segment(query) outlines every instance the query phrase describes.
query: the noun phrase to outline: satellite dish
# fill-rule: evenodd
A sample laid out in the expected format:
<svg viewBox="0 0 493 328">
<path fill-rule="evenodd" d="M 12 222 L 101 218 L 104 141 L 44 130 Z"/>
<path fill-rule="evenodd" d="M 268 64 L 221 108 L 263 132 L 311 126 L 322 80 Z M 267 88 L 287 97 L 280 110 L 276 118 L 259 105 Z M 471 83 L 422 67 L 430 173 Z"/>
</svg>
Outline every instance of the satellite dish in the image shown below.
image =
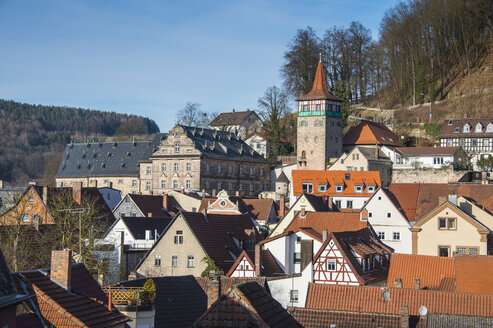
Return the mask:
<svg viewBox="0 0 493 328">
<path fill-rule="evenodd" d="M 427 315 L 428 310 L 427 310 L 426 306 L 422 306 L 419 308 L 419 312 L 420 316 L 424 316 Z"/>
<path fill-rule="evenodd" d="M 390 298 L 390 292 L 387 290 L 385 290 L 382 295 L 384 300 L 384 301 L 388 301 Z"/>
</svg>

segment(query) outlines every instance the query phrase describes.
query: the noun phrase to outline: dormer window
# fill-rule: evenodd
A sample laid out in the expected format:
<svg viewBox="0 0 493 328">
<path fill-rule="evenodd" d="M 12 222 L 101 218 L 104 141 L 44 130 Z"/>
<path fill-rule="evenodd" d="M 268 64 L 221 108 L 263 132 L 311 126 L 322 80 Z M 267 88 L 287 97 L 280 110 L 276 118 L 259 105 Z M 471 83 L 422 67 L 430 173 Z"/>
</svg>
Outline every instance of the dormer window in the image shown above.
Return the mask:
<svg viewBox="0 0 493 328">
<path fill-rule="evenodd" d="M 321 184 L 319 184 L 318 187 L 318 192 L 327 192 L 327 185 Z"/>
<path fill-rule="evenodd" d="M 342 193 L 343 191 L 343 186 L 341 185 L 336 185 L 335 188 L 335 192 Z"/>
<path fill-rule="evenodd" d="M 374 193 L 375 189 L 375 186 L 367 186 L 367 193 Z"/>
<path fill-rule="evenodd" d="M 460 129 L 461 128 L 457 127 L 454 129 L 454 133 L 460 133 Z"/>
<path fill-rule="evenodd" d="M 449 127 L 450 126 L 453 124 L 453 120 L 449 120 L 448 123 Z"/>
<path fill-rule="evenodd" d="M 489 133 L 493 133 L 493 122 L 491 122 L 487 125 L 486 129 L 486 132 Z"/>
<path fill-rule="evenodd" d="M 361 185 L 356 185 L 355 188 L 355 193 L 362 193 L 363 191 L 363 186 Z"/>
<path fill-rule="evenodd" d="M 313 183 L 309 182 L 303 182 L 302 185 L 302 189 L 303 193 L 312 193 L 313 191 Z"/>
<path fill-rule="evenodd" d="M 463 126 L 463 133 L 469 133 L 470 131 L 471 126 L 467 123 Z"/>
<path fill-rule="evenodd" d="M 477 133 L 481 133 L 483 130 L 483 125 L 480 123 L 478 123 L 475 128 L 475 132 Z"/>
</svg>

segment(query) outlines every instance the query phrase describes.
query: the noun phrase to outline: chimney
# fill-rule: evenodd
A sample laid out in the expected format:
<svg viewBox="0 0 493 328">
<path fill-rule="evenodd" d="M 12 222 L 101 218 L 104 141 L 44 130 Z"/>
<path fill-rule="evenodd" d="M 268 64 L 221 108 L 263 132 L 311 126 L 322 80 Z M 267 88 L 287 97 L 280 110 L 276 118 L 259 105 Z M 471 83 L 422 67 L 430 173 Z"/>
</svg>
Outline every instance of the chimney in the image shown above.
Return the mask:
<svg viewBox="0 0 493 328">
<path fill-rule="evenodd" d="M 414 281 L 414 289 L 420 289 L 420 278 L 415 278 Z"/>
<path fill-rule="evenodd" d="M 322 239 L 324 243 L 326 241 L 328 237 L 328 233 L 327 229 L 324 229 L 322 235 Z"/>
<path fill-rule="evenodd" d="M 397 277 L 395 280 L 394 285 L 395 288 L 403 288 L 403 282 L 401 278 Z"/>
<path fill-rule="evenodd" d="M 48 187 L 46 186 L 43 187 L 43 192 L 42 199 L 44 204 L 47 205 L 48 201 Z"/>
<path fill-rule="evenodd" d="M 148 212 L 148 213 L 147 217 L 151 218 L 152 216 L 152 212 Z"/>
<path fill-rule="evenodd" d="M 216 190 L 214 187 L 212 190 L 212 197 L 215 198 L 216 198 Z"/>
<path fill-rule="evenodd" d="M 445 196 L 439 196 L 438 199 L 438 203 L 440 204 L 444 203 L 447 199 L 447 197 Z"/>
<path fill-rule="evenodd" d="M 300 217 L 300 218 L 304 218 L 302 219 L 306 218 L 306 213 L 305 208 L 301 208 Z"/>
<path fill-rule="evenodd" d="M 329 196 L 328 199 L 328 206 L 329 210 L 333 210 L 334 208 L 333 198 Z"/>
<path fill-rule="evenodd" d="M 219 297 L 220 295 L 220 277 L 214 270 L 210 270 L 212 271 L 209 271 L 209 279 L 207 289 L 208 304 L 208 308 L 213 304 L 214 304 Z"/>
<path fill-rule="evenodd" d="M 279 210 L 279 215 L 280 217 L 284 217 L 286 213 L 285 202 L 285 195 L 281 195 L 280 197 Z"/>
<path fill-rule="evenodd" d="M 240 196 L 240 192 L 241 191 L 237 190 L 236 189 L 235 194 L 238 198 Z"/>
<path fill-rule="evenodd" d="M 458 205 L 458 201 L 457 197 L 458 199 L 457 195 L 451 194 L 453 195 L 448 195 L 448 201 L 454 205 L 458 206 L 456 205 Z"/>
<path fill-rule="evenodd" d="M 464 112 L 463 118 L 467 119 L 468 117 L 468 113 L 466 112 Z"/>
<path fill-rule="evenodd" d="M 362 211 L 361 209 L 360 216 L 360 220 L 363 221 L 367 221 L 368 219 L 368 211 L 367 209 L 363 209 Z"/>
<path fill-rule="evenodd" d="M 163 208 L 167 210 L 168 208 L 168 196 L 167 194 L 163 194 L 163 199 L 162 204 Z"/>
<path fill-rule="evenodd" d="M 57 284 L 66 290 L 70 291 L 71 279 L 71 263 L 72 251 L 68 250 L 58 251 L 53 249 L 51 259 L 51 266 L 50 279 Z"/>
<path fill-rule="evenodd" d="M 408 306 L 404 305 L 402 305 L 401 310 L 401 322 L 400 327 L 403 328 L 409 328 L 409 311 Z"/>
<path fill-rule="evenodd" d="M 235 109 L 233 107 L 232 112 L 233 113 L 235 113 Z"/>
<path fill-rule="evenodd" d="M 77 204 L 81 205 L 82 201 L 82 182 L 74 182 L 73 186 L 72 187 L 73 197 Z"/>
<path fill-rule="evenodd" d="M 262 266 L 261 259 L 261 245 L 257 243 L 255 246 L 255 276 L 260 277 L 261 273 L 261 264 Z"/>
</svg>

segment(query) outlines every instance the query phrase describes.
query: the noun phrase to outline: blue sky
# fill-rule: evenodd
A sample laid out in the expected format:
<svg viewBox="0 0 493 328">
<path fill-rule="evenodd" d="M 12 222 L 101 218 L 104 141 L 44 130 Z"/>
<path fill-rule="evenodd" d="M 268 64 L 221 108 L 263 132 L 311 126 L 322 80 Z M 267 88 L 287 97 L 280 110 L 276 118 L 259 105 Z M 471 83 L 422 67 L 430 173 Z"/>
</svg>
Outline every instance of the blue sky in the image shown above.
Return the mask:
<svg viewBox="0 0 493 328">
<path fill-rule="evenodd" d="M 386 10 L 395 5 L 396 1 L 385 0 L 375 1 L 369 0 L 239 1 L 148 1 L 144 0 L 96 1 L 48 0 L 38 1 L 24 0 L 14 1 L 0 0 L 0 98 L 36 104 L 72 106 L 147 116 L 156 121 L 162 132 L 174 126 L 176 113 L 189 101 L 200 103 L 203 111 L 218 112 L 256 108 L 258 99 L 270 85 L 281 86 L 280 69 L 288 43 L 296 33 L 297 29 L 312 26 L 319 35 L 332 26 L 348 26 L 351 21 L 358 21 L 372 30 L 373 37 L 377 40 L 380 21 Z"/>
</svg>

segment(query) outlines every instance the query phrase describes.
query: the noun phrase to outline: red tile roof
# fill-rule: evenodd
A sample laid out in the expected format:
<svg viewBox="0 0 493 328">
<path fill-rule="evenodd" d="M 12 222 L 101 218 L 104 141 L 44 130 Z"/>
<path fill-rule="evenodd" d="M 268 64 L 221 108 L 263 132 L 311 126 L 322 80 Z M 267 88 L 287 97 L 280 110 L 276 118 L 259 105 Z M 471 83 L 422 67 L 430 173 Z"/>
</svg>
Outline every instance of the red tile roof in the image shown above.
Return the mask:
<svg viewBox="0 0 493 328">
<path fill-rule="evenodd" d="M 400 254 L 393 254 L 391 258 L 387 284 L 388 287 L 394 287 L 396 278 L 402 278 L 403 288 L 414 288 L 414 278 L 420 278 L 420 288 L 423 289 L 449 291 L 455 291 L 455 273 L 454 258 L 433 256 Z"/>
<path fill-rule="evenodd" d="M 360 221 L 360 212 L 348 212 L 306 212 L 306 218 L 300 218 L 300 212 L 297 215 L 286 229 L 286 231 L 294 231 L 303 228 L 311 228 L 321 235 L 325 229 L 329 234 L 332 232 L 356 231 L 367 227 L 367 221 Z"/>
<path fill-rule="evenodd" d="M 292 170 L 293 186 L 293 191 L 294 195 L 300 195 L 303 193 L 302 186 L 302 182 L 309 182 L 313 183 L 313 190 L 312 194 L 317 195 L 344 196 L 364 196 L 369 197 L 374 193 L 367 193 L 365 186 L 373 186 L 378 187 L 381 185 L 380 174 L 378 171 L 334 171 L 312 170 Z M 354 186 L 359 181 L 364 183 L 364 189 L 362 193 L 355 193 Z M 327 185 L 327 192 L 319 192 L 318 185 Z M 343 185 L 343 192 L 335 192 L 335 185 Z M 345 179 L 348 174 L 349 179 Z"/>
<path fill-rule="evenodd" d="M 277 213 L 275 203 L 272 199 L 247 199 L 247 198 L 243 200 L 247 207 L 250 213 L 254 216 L 256 220 L 265 221 L 269 220 L 269 215 L 272 208 L 274 208 L 274 212 L 277 217 Z"/>
<path fill-rule="evenodd" d="M 493 294 L 493 256 L 478 256 L 460 255 L 455 257 L 455 267 L 457 286 L 457 291 L 462 292 L 482 294 Z"/>
<path fill-rule="evenodd" d="M 432 155 L 452 155 L 456 153 L 460 148 L 461 147 L 399 147 L 398 150 L 399 151 L 403 154 L 407 156 L 411 156 L 422 155 L 426 156 L 427 155 L 431 156 Z"/>
<path fill-rule="evenodd" d="M 384 125 L 384 124 L 368 121 L 363 121 L 356 126 L 352 126 L 343 137 L 343 145 L 383 145 L 394 146 L 398 147 L 401 146 L 399 142 L 399 137 L 393 132 Z"/>
<path fill-rule="evenodd" d="M 235 261 L 231 254 L 232 253 L 238 256 L 240 252 L 233 238 L 234 237 L 240 240 L 245 241 L 252 237 L 247 235 L 245 230 L 252 230 L 256 232 L 255 226 L 249 215 L 237 215 L 209 214 L 186 212 L 181 212 L 183 217 L 190 227 L 207 254 L 223 272 L 227 273 Z"/>
<path fill-rule="evenodd" d="M 404 213 L 407 218 L 410 222 L 417 220 L 419 218 L 415 218 L 416 213 L 416 209 L 419 192 L 419 184 L 394 184 L 396 183 L 390 185 L 388 189 L 394 197 L 397 203 L 397 207 L 401 209 Z"/>
<path fill-rule="evenodd" d="M 401 316 L 399 315 L 374 313 L 367 313 L 343 311 L 331 310 L 325 310 L 305 308 L 288 307 L 288 310 L 295 319 L 306 328 L 325 328 L 329 327 L 346 328 L 352 328 L 356 327 L 361 328 L 389 328 L 400 327 L 401 321 Z"/>
<path fill-rule="evenodd" d="M 410 315 L 419 316 L 419 307 L 426 306 L 429 313 L 440 314 L 438 313 L 459 315 L 478 316 L 493 316 L 493 295 L 480 295 L 476 294 L 397 288 L 388 288 L 361 286 L 346 286 L 322 284 L 309 284 L 306 306 L 308 308 L 347 311 L 390 314 L 400 314 L 402 305 L 408 306 Z M 383 297 L 384 291 L 388 291 L 389 300 L 385 301 Z"/>
<path fill-rule="evenodd" d="M 55 326 L 101 327 L 106 327 L 119 326 L 131 319 L 116 310 L 108 311 L 107 298 L 102 290 L 83 265 L 77 264 L 72 266 L 72 288 L 70 292 L 50 280 L 49 274 L 45 274 L 40 271 L 22 272 L 14 273 L 13 276 L 16 281 L 18 289 L 21 288 L 20 280 L 24 283 L 29 293 L 35 296 L 34 304 L 36 308 L 31 310 L 40 312 L 46 322 L 48 322 Z"/>
<path fill-rule="evenodd" d="M 269 327 L 273 328 L 280 327 L 302 327 L 280 304 L 268 294 L 264 288 L 254 282 L 250 282 L 235 286 L 227 296 L 223 296 L 206 311 L 195 323 L 193 327 L 229 327 L 232 323 L 236 327 Z"/>
<path fill-rule="evenodd" d="M 171 214 L 176 213 L 182 208 L 180 206 L 173 196 L 168 195 L 168 207 L 165 212 L 163 205 L 163 195 L 150 195 L 128 194 L 135 204 L 141 211 L 143 215 L 147 217 L 149 213 L 152 213 L 152 217 L 169 217 L 171 216 L 167 211 L 171 212 Z"/>
<path fill-rule="evenodd" d="M 343 102 L 339 97 L 335 96 L 329 92 L 327 82 L 324 71 L 323 65 L 321 61 L 318 62 L 315 78 L 313 84 L 312 90 L 308 93 L 297 99 L 298 100 L 321 100 L 325 99 L 339 101 Z"/>
<path fill-rule="evenodd" d="M 486 132 L 487 125 L 493 122 L 493 118 L 455 118 L 453 119 L 448 119 L 444 120 L 443 126 L 439 136 L 439 138 L 450 137 L 456 138 L 482 137 L 493 137 L 493 132 Z M 470 124 L 471 128 L 470 133 L 463 133 L 463 127 L 466 123 Z M 478 123 L 480 123 L 484 126 L 482 132 L 478 133 L 475 132 L 475 128 Z M 459 128 L 459 132 L 454 134 L 455 128 Z M 448 122 L 451 121 L 451 124 Z"/>
</svg>

